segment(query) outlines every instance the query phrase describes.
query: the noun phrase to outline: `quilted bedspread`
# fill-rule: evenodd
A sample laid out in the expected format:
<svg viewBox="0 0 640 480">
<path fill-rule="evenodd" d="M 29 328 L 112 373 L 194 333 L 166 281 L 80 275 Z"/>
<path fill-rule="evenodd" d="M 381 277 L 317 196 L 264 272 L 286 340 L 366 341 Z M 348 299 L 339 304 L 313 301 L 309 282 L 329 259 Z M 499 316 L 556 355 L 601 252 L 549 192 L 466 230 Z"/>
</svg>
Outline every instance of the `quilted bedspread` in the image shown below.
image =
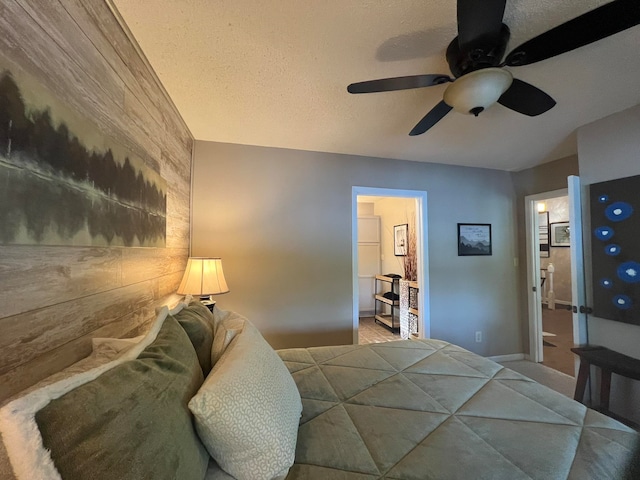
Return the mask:
<svg viewBox="0 0 640 480">
<path fill-rule="evenodd" d="M 637 459 L 640 454 L 640 434 L 617 422 L 494 362 L 448 343 L 434 340 L 406 340 L 377 344 L 278 350 L 296 382 L 304 403 L 296 451 L 296 462 L 286 479 L 330 480 L 417 479 L 597 479 L 638 478 Z"/>
</svg>

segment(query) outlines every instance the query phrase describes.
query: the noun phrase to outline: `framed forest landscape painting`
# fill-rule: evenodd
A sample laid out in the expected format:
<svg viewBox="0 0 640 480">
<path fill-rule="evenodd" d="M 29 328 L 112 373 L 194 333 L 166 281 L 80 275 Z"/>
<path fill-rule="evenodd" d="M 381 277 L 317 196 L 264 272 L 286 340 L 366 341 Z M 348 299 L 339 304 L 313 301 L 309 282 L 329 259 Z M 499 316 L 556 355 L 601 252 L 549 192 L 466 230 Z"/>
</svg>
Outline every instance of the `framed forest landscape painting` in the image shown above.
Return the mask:
<svg viewBox="0 0 640 480">
<path fill-rule="evenodd" d="M 152 158 L 144 159 L 128 147 L 104 134 L 96 125 L 61 101 L 21 69 L 0 63 L 0 201 L 0 245 L 112 246 L 165 248 L 166 244 L 167 200 L 167 182 L 160 174 L 159 164 Z"/>
<path fill-rule="evenodd" d="M 467 256 L 492 255 L 491 224 L 474 224 L 458 223 L 458 256 Z"/>
</svg>

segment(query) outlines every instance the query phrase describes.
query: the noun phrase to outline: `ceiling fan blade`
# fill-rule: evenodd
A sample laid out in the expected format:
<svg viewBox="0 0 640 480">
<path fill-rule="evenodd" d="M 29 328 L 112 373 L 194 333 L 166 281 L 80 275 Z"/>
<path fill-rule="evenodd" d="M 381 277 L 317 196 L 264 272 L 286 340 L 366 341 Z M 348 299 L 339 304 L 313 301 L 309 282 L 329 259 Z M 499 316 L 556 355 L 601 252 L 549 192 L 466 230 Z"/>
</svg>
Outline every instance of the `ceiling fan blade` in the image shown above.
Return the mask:
<svg viewBox="0 0 640 480">
<path fill-rule="evenodd" d="M 390 78 L 366 81 L 350 84 L 347 88 L 348 92 L 353 94 L 391 91 L 427 87 L 454 81 L 449 76 L 437 74 L 426 74 L 419 75 Z"/>
<path fill-rule="evenodd" d="M 415 88 L 430 87 L 453 81 L 448 75 L 412 75 L 407 77 L 382 78 L 379 80 L 370 80 L 363 82 L 353 83 L 346 88 L 349 93 L 361 93 L 390 92 L 396 90 L 406 90 L 410 88 Z"/>
<path fill-rule="evenodd" d="M 452 110 L 452 107 L 447 104 L 443 101 L 441 101 L 426 115 L 419 121 L 409 134 L 410 136 L 414 136 L 419 135 L 424 133 L 432 127 L 439 121 L 448 113 Z"/>
<path fill-rule="evenodd" d="M 488 38 L 497 37 L 500 35 L 506 0 L 457 0 L 457 7 L 458 35 L 458 42 L 460 50 L 464 50 L 475 41 L 481 38 Z"/>
<path fill-rule="evenodd" d="M 560 25 L 522 44 L 510 53 L 505 60 L 506 65 L 513 66 L 528 65 L 572 50 L 615 34 L 636 25 L 640 24 L 640 2 L 636 0 L 615 0 Z"/>
<path fill-rule="evenodd" d="M 532 116 L 537 116 L 551 109 L 556 103 L 554 99 L 544 92 L 536 87 L 523 81 L 514 78 L 511 86 L 507 90 L 498 100 L 499 103 L 508 108 L 525 115 Z"/>
</svg>

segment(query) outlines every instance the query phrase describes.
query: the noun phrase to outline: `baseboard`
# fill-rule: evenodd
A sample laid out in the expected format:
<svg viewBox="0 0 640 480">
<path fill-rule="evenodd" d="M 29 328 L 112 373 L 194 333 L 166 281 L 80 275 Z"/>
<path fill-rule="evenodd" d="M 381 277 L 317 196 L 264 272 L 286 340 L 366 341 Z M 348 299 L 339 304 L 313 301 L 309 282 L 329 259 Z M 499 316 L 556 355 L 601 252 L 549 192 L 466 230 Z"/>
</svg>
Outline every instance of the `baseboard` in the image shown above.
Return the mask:
<svg viewBox="0 0 640 480">
<path fill-rule="evenodd" d="M 569 306 L 573 304 L 572 303 L 571 301 L 559 300 L 555 300 L 556 305 L 557 304 Z"/>
<path fill-rule="evenodd" d="M 495 362 L 516 361 L 525 359 L 525 354 L 523 353 L 518 353 L 516 354 L 501 355 L 495 356 L 489 356 L 485 358 L 487 358 Z"/>
<path fill-rule="evenodd" d="M 571 301 L 559 300 L 555 300 L 554 303 L 557 304 L 562 305 L 569 306 L 573 305 Z M 543 298 L 541 303 L 545 305 L 548 305 L 548 299 L 544 298 Z"/>
</svg>

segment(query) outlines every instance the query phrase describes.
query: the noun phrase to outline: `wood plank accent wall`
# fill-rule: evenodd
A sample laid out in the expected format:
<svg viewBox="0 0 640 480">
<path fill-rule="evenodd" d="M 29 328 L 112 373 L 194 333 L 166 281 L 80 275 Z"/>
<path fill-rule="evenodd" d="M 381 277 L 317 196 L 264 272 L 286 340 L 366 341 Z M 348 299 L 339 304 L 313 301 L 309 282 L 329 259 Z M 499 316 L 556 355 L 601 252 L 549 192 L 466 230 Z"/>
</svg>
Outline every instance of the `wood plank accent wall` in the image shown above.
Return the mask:
<svg viewBox="0 0 640 480">
<path fill-rule="evenodd" d="M 155 308 L 166 303 L 175 303 L 175 294 L 189 254 L 191 161 L 193 138 L 168 96 L 105 0 L 14 0 L 0 3 L 0 59 L 18 66 L 81 116 L 92 122 L 105 134 L 141 158 L 168 182 L 166 248 L 115 248 L 16 246 L 0 246 L 0 403 L 14 394 L 89 354 L 93 337 L 132 336 L 144 331 L 155 317 Z"/>
</svg>

